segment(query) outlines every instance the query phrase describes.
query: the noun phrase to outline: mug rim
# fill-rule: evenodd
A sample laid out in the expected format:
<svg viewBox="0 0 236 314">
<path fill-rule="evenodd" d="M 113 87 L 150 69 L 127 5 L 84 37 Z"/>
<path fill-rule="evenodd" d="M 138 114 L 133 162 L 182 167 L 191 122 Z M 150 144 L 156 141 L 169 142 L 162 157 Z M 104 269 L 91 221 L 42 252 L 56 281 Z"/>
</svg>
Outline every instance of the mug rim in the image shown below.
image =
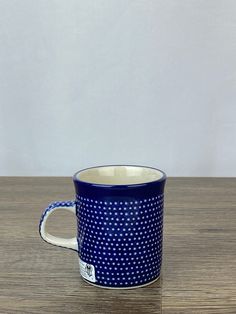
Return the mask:
<svg viewBox="0 0 236 314">
<path fill-rule="evenodd" d="M 124 188 L 135 187 L 144 186 L 149 184 L 158 183 L 165 181 L 167 177 L 165 172 L 159 169 L 154 167 L 141 165 L 127 164 L 109 164 L 107 165 L 103 165 L 88 167 L 80 170 L 76 172 L 73 176 L 73 180 L 74 182 L 78 182 L 84 184 L 88 186 L 103 187 L 111 187 L 109 188 L 115 187 Z M 97 183 L 86 181 L 79 179 L 78 175 L 82 172 L 87 170 L 100 168 L 104 168 L 106 167 L 129 167 L 146 168 L 157 171 L 159 171 L 162 175 L 159 179 L 153 180 L 146 182 L 137 183 L 121 184 L 113 184 Z"/>
</svg>

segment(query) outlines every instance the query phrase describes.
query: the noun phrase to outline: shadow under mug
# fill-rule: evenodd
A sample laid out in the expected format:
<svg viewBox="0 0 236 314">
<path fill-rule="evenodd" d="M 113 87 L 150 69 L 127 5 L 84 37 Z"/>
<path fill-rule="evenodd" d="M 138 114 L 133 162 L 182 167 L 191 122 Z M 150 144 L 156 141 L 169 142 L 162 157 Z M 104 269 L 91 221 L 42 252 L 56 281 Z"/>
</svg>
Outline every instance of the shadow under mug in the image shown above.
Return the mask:
<svg viewBox="0 0 236 314">
<path fill-rule="evenodd" d="M 42 215 L 39 226 L 39 233 L 43 240 L 54 245 L 71 249 L 78 252 L 80 273 L 83 279 L 90 283 L 100 287 L 113 288 L 131 288 L 143 286 L 151 283 L 159 278 L 161 269 L 162 255 L 164 188 L 167 177 L 163 171 L 150 167 L 123 165 L 113 165 L 88 168 L 77 172 L 73 178 L 76 194 L 75 201 L 62 201 L 54 202 L 47 207 Z M 65 239 L 53 236 L 46 231 L 46 222 L 50 214 L 57 209 L 66 209 L 74 213 L 77 217 L 77 222 L 78 229 L 76 237 L 69 239 Z"/>
</svg>

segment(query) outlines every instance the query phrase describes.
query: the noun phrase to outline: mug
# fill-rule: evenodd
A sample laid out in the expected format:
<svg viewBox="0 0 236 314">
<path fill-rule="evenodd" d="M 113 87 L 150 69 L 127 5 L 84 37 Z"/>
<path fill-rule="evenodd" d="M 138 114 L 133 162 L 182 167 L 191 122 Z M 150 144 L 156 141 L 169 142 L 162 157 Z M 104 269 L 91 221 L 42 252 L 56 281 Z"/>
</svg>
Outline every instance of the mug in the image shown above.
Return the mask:
<svg viewBox="0 0 236 314">
<path fill-rule="evenodd" d="M 76 194 L 75 200 L 54 202 L 47 207 L 42 215 L 39 226 L 39 233 L 43 240 L 54 245 L 71 249 L 78 252 L 80 274 L 84 280 L 96 286 L 108 288 L 132 288 L 147 285 L 158 279 L 160 275 L 162 258 L 163 218 L 164 188 L 167 177 L 163 171 L 150 167 L 127 165 L 110 165 L 88 168 L 77 172 L 73 177 Z M 77 217 L 77 223 L 78 229 L 77 234 L 74 238 L 68 239 L 59 238 L 48 233 L 45 228 L 47 220 L 51 213 L 58 209 L 66 209 L 74 213 Z"/>
</svg>

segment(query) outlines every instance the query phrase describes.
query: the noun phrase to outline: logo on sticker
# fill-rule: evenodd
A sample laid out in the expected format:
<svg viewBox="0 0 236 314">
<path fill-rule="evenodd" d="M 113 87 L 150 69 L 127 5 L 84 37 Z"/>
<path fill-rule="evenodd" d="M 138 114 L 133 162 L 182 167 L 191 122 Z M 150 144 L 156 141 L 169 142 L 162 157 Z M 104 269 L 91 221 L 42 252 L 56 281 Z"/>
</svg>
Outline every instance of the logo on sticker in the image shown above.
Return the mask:
<svg viewBox="0 0 236 314">
<path fill-rule="evenodd" d="M 93 274 L 93 270 L 91 265 L 90 264 L 86 264 L 85 270 L 88 276 L 91 277 Z"/>
<path fill-rule="evenodd" d="M 94 265 L 87 263 L 79 258 L 80 271 L 81 275 L 83 278 L 92 282 L 96 282 L 95 272 L 95 268 Z"/>
</svg>

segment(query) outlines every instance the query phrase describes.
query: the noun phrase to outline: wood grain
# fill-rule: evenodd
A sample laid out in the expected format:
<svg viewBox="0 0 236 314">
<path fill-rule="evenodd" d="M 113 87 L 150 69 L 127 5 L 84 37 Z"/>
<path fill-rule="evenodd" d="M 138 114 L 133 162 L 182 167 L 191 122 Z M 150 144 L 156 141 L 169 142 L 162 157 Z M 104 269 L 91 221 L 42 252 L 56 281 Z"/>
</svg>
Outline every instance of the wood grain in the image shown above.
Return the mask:
<svg viewBox="0 0 236 314">
<path fill-rule="evenodd" d="M 164 258 L 161 280 L 147 287 L 131 290 L 109 290 L 97 288 L 87 284 L 79 276 L 77 255 L 72 251 L 51 246 L 43 242 L 38 236 L 38 222 L 42 211 L 50 201 L 73 199 L 74 190 L 71 178 L 33 177 L 24 178 L 0 177 L 0 212 L 1 218 L 0 243 L 0 313 L 8 314 L 21 313 L 75 313 L 104 314 L 116 313 L 120 314 L 133 313 L 163 314 L 194 313 L 227 313 L 236 314 L 236 179 L 216 178 L 169 178 L 166 189 L 164 243 Z M 67 212 L 56 214 L 50 221 L 50 227 L 57 235 L 72 236 L 75 231 L 75 218 Z"/>
</svg>

